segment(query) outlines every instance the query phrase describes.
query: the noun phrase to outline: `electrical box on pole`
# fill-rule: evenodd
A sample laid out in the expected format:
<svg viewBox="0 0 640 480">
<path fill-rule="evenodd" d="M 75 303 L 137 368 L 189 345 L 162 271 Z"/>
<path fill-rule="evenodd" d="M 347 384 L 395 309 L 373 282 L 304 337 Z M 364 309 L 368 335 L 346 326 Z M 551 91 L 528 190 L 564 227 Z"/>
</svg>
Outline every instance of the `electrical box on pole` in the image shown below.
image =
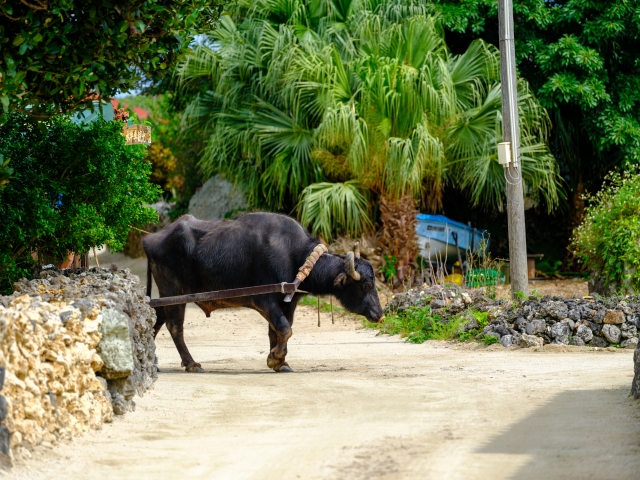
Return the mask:
<svg viewBox="0 0 640 480">
<path fill-rule="evenodd" d="M 524 196 L 520 158 L 520 138 L 518 120 L 517 85 L 516 78 L 514 37 L 513 14 L 513 7 L 512 0 L 499 0 L 499 26 L 500 70 L 502 94 L 502 114 L 503 142 L 498 145 L 499 162 L 503 165 L 506 182 L 510 270 L 512 297 L 519 291 L 528 296 L 528 277 L 524 204 Z"/>
</svg>

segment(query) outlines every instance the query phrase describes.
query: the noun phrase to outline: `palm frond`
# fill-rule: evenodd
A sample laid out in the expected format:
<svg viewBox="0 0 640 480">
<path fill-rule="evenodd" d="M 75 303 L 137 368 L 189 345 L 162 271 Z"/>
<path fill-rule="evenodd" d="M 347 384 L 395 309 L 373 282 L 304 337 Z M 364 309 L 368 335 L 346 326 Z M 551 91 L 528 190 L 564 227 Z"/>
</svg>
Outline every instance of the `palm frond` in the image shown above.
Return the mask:
<svg viewBox="0 0 640 480">
<path fill-rule="evenodd" d="M 357 181 L 352 180 L 342 183 L 327 183 L 327 182 L 311 184 L 303 190 L 297 209 L 301 223 L 309 227 L 314 235 L 320 234 L 328 241 L 332 240 L 333 232 L 339 232 L 354 237 L 358 237 L 363 233 L 373 228 L 368 200 L 367 188 Z"/>
</svg>

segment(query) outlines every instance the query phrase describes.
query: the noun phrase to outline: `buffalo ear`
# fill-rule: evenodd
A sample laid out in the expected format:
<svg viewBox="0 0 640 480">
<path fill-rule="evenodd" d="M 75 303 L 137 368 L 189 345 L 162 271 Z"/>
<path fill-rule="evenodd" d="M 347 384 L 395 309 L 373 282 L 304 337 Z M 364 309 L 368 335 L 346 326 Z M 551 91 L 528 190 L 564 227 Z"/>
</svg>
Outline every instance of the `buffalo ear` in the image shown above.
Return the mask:
<svg viewBox="0 0 640 480">
<path fill-rule="evenodd" d="M 335 278 L 334 282 L 334 286 L 344 285 L 347 279 L 347 278 L 346 274 L 342 273 L 341 273 Z"/>
</svg>

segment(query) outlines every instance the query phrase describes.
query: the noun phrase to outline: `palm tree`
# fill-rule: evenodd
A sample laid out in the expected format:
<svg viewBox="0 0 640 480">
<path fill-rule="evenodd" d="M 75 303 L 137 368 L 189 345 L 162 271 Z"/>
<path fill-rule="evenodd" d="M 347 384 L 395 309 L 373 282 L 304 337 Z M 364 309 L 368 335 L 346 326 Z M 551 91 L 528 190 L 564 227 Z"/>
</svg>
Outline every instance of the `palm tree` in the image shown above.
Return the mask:
<svg viewBox="0 0 640 480">
<path fill-rule="evenodd" d="M 498 50 L 482 41 L 475 41 L 462 56 L 449 53 L 440 24 L 420 2 L 393 0 L 260 0 L 256 2 L 241 0 L 215 33 L 216 48 L 199 48 L 185 63 L 181 72 L 184 82 L 206 75 L 213 88 L 190 106 L 186 122 L 204 122 L 210 133 L 201 163 L 204 173 L 221 172 L 250 186 L 253 202 L 273 208 L 288 208 L 296 204 L 301 221 L 329 240 L 336 231 L 356 235 L 373 227 L 377 204 L 384 217 L 380 239 L 401 268 L 411 269 L 417 250 L 412 227 L 399 230 L 396 220 L 414 222 L 417 202 L 434 211 L 441 206 L 443 187 L 448 184 L 465 191 L 473 205 L 501 208 L 505 183 L 503 170 L 497 161 L 496 145 L 502 138 Z M 520 79 L 518 84 L 524 186 L 529 197 L 544 199 L 549 210 L 556 206 L 561 195 L 557 165 L 545 142 L 549 126 L 547 114 Z"/>
</svg>

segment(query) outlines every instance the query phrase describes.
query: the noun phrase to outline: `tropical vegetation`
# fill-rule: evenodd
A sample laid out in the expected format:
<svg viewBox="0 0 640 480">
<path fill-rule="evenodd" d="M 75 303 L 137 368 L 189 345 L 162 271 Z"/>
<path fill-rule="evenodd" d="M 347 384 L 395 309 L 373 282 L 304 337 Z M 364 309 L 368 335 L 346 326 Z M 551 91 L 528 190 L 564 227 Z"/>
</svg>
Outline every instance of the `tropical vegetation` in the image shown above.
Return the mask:
<svg viewBox="0 0 640 480">
<path fill-rule="evenodd" d="M 92 108 L 95 100 L 108 99 L 119 91 L 126 91 L 138 87 L 140 80 L 148 76 L 159 78 L 173 66 L 180 58 L 195 34 L 213 31 L 224 2 L 207 0 L 125 0 L 114 3 L 102 0 L 0 0 L 0 121 L 6 121 L 10 111 L 15 110 L 41 118 L 85 108 Z"/>
<path fill-rule="evenodd" d="M 573 194 L 573 210 L 562 223 L 578 225 L 584 204 L 581 199 L 584 190 L 598 190 L 605 174 L 615 168 L 640 163 L 640 65 L 637 60 L 637 53 L 640 49 L 640 29 L 638 3 L 631 0 L 562 0 L 558 1 L 520 0 L 514 3 L 516 54 L 520 73 L 528 82 L 542 105 L 548 109 L 553 123 L 553 129 L 549 138 L 552 151 L 558 160 L 569 191 Z M 437 0 L 429 2 L 431 11 L 439 16 L 453 45 L 466 45 L 473 39 L 482 38 L 497 45 L 498 13 L 496 0 Z"/>
<path fill-rule="evenodd" d="M 381 205 L 395 218 L 412 218 L 417 204 L 433 210 L 441 205 L 443 189 L 447 185 L 464 192 L 469 202 L 485 207 L 502 208 L 505 177 L 497 160 L 496 145 L 501 139 L 501 104 L 497 49 L 481 40 L 473 41 L 465 51 L 455 56 L 447 47 L 439 20 L 429 14 L 431 7 L 423 2 L 380 0 L 239 0 L 223 18 L 213 36 L 214 46 L 202 46 L 189 56 L 179 72 L 184 85 L 207 78 L 211 85 L 187 108 L 186 121 L 191 127 L 204 128 L 206 142 L 200 166 L 205 175 L 220 172 L 248 186 L 255 204 L 275 209 L 297 210 L 302 221 L 328 240 L 336 233 L 359 234 L 372 228 Z M 521 78 L 518 82 L 522 143 L 523 187 L 527 195 L 551 211 L 563 196 L 557 165 L 546 144 L 550 126 L 549 116 Z M 415 252 L 412 231 L 398 243 Z M 389 252 L 399 259 L 412 256 L 403 252 Z"/>
<path fill-rule="evenodd" d="M 592 197 L 587 198 L 588 204 L 583 222 L 575 229 L 572 246 L 581 262 L 587 266 L 592 276 L 592 288 L 600 293 L 634 293 L 640 291 L 640 221 L 640 174 L 637 167 L 623 173 L 616 172 L 607 176 L 605 187 Z"/>
<path fill-rule="evenodd" d="M 39 122 L 24 114 L 12 113 L 6 123 L 0 126 L 0 158 L 10 159 L 13 172 L 0 194 L 0 291 L 10 290 L 12 282 L 24 276 L 30 276 L 32 267 L 38 264 L 61 263 L 70 252 L 83 253 L 105 244 L 117 249 L 122 248 L 131 225 L 138 227 L 158 220 L 154 210 L 142 205 L 155 201 L 159 194 L 159 188 L 148 182 L 152 167 L 145 157 L 145 145 L 125 146 L 121 122 L 96 121 L 88 125 L 77 125 L 66 115 Z"/>
</svg>

